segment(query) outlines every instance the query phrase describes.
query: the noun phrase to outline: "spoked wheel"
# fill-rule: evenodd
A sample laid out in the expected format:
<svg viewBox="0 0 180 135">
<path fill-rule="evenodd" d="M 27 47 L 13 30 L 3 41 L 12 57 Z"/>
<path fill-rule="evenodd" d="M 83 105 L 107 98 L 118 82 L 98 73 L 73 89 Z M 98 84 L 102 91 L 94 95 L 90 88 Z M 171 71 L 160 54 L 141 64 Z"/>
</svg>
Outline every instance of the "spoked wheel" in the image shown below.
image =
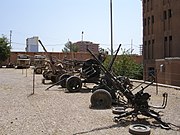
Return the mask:
<svg viewBox="0 0 180 135">
<path fill-rule="evenodd" d="M 150 128 L 148 126 L 141 124 L 132 124 L 131 126 L 130 124 L 129 131 L 130 133 L 134 135 L 150 135 Z"/>
<path fill-rule="evenodd" d="M 91 102 L 91 107 L 93 108 L 102 109 L 106 109 L 111 108 L 112 102 L 112 98 L 109 92 L 103 89 L 98 89 L 100 90 L 97 90 L 94 92 L 93 93 L 90 100 Z"/>
<path fill-rule="evenodd" d="M 61 81 L 60 84 L 62 88 L 66 88 L 66 83 L 67 79 L 72 75 L 64 74 L 60 76 L 58 81 Z"/>
<path fill-rule="evenodd" d="M 66 82 L 66 87 L 69 92 L 76 92 L 80 91 L 80 90 L 82 87 L 82 82 L 80 78 L 75 76 L 72 76 L 68 78 Z"/>
</svg>

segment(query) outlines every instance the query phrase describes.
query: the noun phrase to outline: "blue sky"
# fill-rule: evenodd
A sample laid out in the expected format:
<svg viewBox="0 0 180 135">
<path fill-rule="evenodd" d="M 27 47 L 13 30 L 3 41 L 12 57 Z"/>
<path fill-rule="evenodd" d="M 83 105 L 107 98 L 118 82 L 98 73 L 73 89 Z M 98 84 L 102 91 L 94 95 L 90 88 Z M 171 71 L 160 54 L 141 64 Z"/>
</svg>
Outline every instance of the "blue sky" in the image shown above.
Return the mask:
<svg viewBox="0 0 180 135">
<path fill-rule="evenodd" d="M 0 35 L 4 34 L 9 38 L 10 29 L 12 32 L 12 45 L 13 51 L 24 51 L 26 38 L 29 38 L 34 36 L 38 36 L 47 48 L 48 51 L 61 51 L 65 43 L 69 40 L 75 42 L 81 40 L 81 34 L 84 30 L 84 40 L 91 41 L 95 43 L 99 43 L 101 47 L 105 49 L 110 48 L 110 0 L 44 0 L 0 0 L 1 2 L 0 13 L 1 11 L 0 31 Z M 141 10 L 142 6 L 140 0 L 113 0 L 113 24 L 114 46 L 115 50 L 121 42 L 123 48 L 127 49 L 131 48 L 131 41 L 133 45 L 132 48 L 134 49 L 133 53 L 139 53 L 139 45 L 142 44 L 142 12 Z M 40 46 L 40 52 L 42 49 Z"/>
</svg>

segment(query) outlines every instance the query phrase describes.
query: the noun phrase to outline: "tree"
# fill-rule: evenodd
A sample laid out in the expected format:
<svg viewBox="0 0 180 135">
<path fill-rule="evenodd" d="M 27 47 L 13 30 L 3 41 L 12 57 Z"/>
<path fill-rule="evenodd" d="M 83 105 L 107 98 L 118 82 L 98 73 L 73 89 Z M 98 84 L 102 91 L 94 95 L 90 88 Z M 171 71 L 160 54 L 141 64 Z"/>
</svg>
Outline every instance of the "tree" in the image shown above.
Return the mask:
<svg viewBox="0 0 180 135">
<path fill-rule="evenodd" d="M 0 36 L 0 64 L 4 61 L 8 59 L 10 57 L 11 47 L 9 44 L 9 42 L 7 38 L 6 38 L 3 34 L 1 38 Z"/>
<path fill-rule="evenodd" d="M 115 61 L 113 65 L 112 70 L 116 75 L 124 76 L 128 77 L 132 79 L 142 79 L 143 77 L 143 66 L 141 64 L 137 64 L 132 57 L 132 56 L 129 52 L 129 50 L 123 50 L 123 51 L 122 55 L 118 56 Z M 106 60 L 104 64 L 105 64 L 106 67 L 108 67 L 108 63 L 109 65 L 111 59 L 110 56 L 106 59 Z"/>
<path fill-rule="evenodd" d="M 62 52 L 77 52 L 78 50 L 77 46 L 70 41 L 68 41 L 65 45 L 65 46 L 62 50 Z"/>
</svg>

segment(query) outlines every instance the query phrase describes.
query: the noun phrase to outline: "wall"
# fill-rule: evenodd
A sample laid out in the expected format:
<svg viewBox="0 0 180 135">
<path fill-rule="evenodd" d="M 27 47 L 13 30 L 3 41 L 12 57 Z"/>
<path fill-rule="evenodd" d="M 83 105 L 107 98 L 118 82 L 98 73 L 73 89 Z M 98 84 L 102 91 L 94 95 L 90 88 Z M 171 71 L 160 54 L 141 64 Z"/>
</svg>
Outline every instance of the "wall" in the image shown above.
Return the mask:
<svg viewBox="0 0 180 135">
<path fill-rule="evenodd" d="M 53 57 L 60 59 L 58 60 L 63 60 L 64 58 L 69 59 L 84 61 L 88 59 L 92 58 L 91 54 L 87 53 L 79 52 L 70 53 L 54 52 L 49 52 L 49 54 Z M 33 59 L 33 56 L 36 55 L 46 55 L 45 52 L 11 52 L 10 61 L 10 63 L 15 64 L 16 64 L 17 56 L 19 54 L 26 54 L 32 57 L 30 58 Z M 134 55 L 130 56 L 134 59 L 137 64 L 142 64 L 142 56 L 136 55 Z M 9 59 L 4 63 L 3 64 L 3 65 L 7 65 L 9 63 Z"/>
<path fill-rule="evenodd" d="M 79 53 L 81 52 L 74 53 L 70 53 L 54 52 L 49 52 L 48 54 L 52 55 L 51 56 L 60 60 L 63 60 L 64 58 L 69 59 L 78 60 L 83 61 L 87 59 L 88 59 L 93 57 L 88 53 L 81 53 L 83 52 Z M 15 64 L 16 64 L 17 56 L 19 54 L 25 54 L 30 56 L 32 60 L 33 59 L 34 55 L 46 55 L 45 52 L 11 52 L 10 61 L 10 63 Z M 9 59 L 4 63 L 2 64 L 7 65 L 9 63 Z"/>
<path fill-rule="evenodd" d="M 176 57 L 177 58 L 172 58 L 160 59 L 156 60 L 157 77 L 157 79 L 158 83 L 167 84 L 171 85 L 180 86 L 180 69 L 179 71 L 180 63 L 180 58 Z"/>
</svg>

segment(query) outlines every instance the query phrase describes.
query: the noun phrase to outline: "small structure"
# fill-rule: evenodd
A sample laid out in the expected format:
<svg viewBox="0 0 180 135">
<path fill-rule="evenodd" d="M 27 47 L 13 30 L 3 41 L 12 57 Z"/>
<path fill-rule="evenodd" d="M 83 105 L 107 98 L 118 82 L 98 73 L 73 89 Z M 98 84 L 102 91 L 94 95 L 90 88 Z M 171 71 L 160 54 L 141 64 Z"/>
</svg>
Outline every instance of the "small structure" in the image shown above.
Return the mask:
<svg viewBox="0 0 180 135">
<path fill-rule="evenodd" d="M 99 44 L 88 41 L 79 41 L 74 43 L 73 44 L 78 48 L 78 52 L 87 52 L 87 48 L 88 48 L 94 52 L 96 54 L 100 53 L 99 52 Z"/>
<path fill-rule="evenodd" d="M 42 73 L 45 68 L 46 59 L 45 61 L 45 59 L 46 57 L 42 55 L 34 55 L 33 65 L 35 66 L 35 73 L 40 74 Z"/>
<path fill-rule="evenodd" d="M 30 59 L 29 55 L 24 54 L 20 54 L 17 56 L 17 60 L 15 68 L 29 68 L 30 66 Z"/>
</svg>

